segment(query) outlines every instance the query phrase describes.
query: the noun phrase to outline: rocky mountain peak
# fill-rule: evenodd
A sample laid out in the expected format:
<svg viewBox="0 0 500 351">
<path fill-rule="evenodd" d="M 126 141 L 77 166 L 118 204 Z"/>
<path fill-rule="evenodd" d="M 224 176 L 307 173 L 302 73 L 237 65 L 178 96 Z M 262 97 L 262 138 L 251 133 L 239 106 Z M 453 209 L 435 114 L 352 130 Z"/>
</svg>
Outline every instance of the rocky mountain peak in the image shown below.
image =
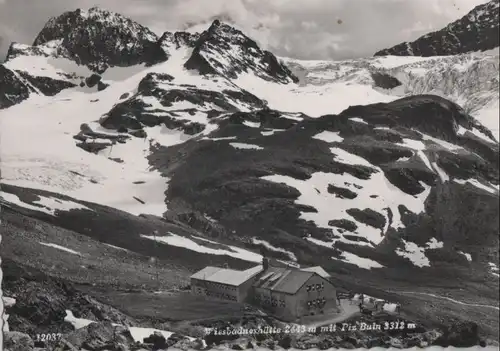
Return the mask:
<svg viewBox="0 0 500 351">
<path fill-rule="evenodd" d="M 127 66 L 142 63 L 152 63 L 167 59 L 167 55 L 158 47 L 158 38 L 152 31 L 136 22 L 119 14 L 96 7 L 93 7 L 87 10 L 81 9 L 66 12 L 59 16 L 50 19 L 35 39 L 33 46 L 39 46 L 52 41 L 60 41 L 59 53 L 73 59 L 80 64 L 88 65 L 92 70 L 103 71 L 111 66 Z"/>
<path fill-rule="evenodd" d="M 425 56 L 423 57 L 453 55 L 476 51 L 485 51 L 499 47 L 499 9 L 500 5 L 499 0 L 492 0 L 484 4 L 478 5 L 467 14 L 461 18 L 451 23 L 442 29 L 425 35 L 412 42 L 407 42 L 401 43 L 393 47 L 379 51 L 374 56 L 394 55 L 399 56 Z"/>
<path fill-rule="evenodd" d="M 298 81 L 297 77 L 271 53 L 260 48 L 256 42 L 237 29 L 217 19 L 215 19 L 207 30 L 202 33 L 196 43 L 192 55 L 185 65 L 186 68 L 196 70 L 203 74 L 216 74 L 235 79 L 240 75 L 244 73 L 248 73 L 253 74 L 265 80 L 277 82 L 285 84 Z"/>
<path fill-rule="evenodd" d="M 169 48 L 173 47 L 177 49 L 183 46 L 190 47 L 194 47 L 196 42 L 199 38 L 199 33 L 193 33 L 181 31 L 175 32 L 170 32 L 168 31 L 163 33 L 163 34 L 158 41 L 161 47 L 163 47 L 168 52 Z"/>
<path fill-rule="evenodd" d="M 128 18 L 120 14 L 96 7 L 86 9 L 77 9 L 73 11 L 68 11 L 56 17 L 51 18 L 45 25 L 34 41 L 33 45 L 40 45 L 52 40 L 64 39 L 85 25 L 99 26 L 96 28 L 89 28 L 89 32 L 92 29 L 96 30 L 103 29 L 102 26 L 114 28 L 123 32 L 132 38 L 130 39 L 155 41 L 159 38 L 147 28 Z M 96 32 L 94 35 L 100 34 Z"/>
</svg>

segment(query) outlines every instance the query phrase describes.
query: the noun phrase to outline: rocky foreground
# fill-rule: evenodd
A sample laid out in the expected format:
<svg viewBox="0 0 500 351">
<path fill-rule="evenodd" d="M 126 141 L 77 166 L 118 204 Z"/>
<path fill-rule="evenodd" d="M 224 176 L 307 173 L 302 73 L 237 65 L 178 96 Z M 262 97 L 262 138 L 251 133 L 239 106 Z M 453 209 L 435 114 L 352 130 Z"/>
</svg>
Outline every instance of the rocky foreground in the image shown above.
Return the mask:
<svg viewBox="0 0 500 351">
<path fill-rule="evenodd" d="M 4 351 L 43 351 L 47 350 L 62 351 L 77 350 L 100 351 L 158 351 L 170 349 L 183 350 L 222 349 L 242 350 L 260 347 L 272 350 L 295 349 L 309 349 L 318 348 L 323 350 L 334 348 L 350 349 L 380 347 L 408 348 L 413 347 L 426 347 L 432 345 L 441 346 L 470 347 L 478 345 L 486 346 L 485 342 L 480 339 L 477 334 L 477 326 L 473 323 L 465 323 L 451 327 L 442 335 L 436 331 L 430 331 L 401 335 L 394 335 L 370 332 L 355 332 L 343 335 L 323 333 L 311 334 L 278 334 L 272 335 L 260 334 L 255 337 L 228 336 L 224 337 L 208 335 L 203 338 L 192 338 L 174 333 L 167 339 L 160 333 L 156 332 L 144 338 L 142 342 L 135 342 L 127 328 L 120 325 L 114 325 L 109 322 L 91 323 L 85 327 L 63 335 L 55 334 L 55 338 L 48 342 L 33 339 L 27 334 L 15 331 L 4 333 Z M 256 323 L 255 319 L 250 322 Z"/>
<path fill-rule="evenodd" d="M 42 273 L 5 261 L 4 301 L 15 301 L 5 305 L 10 331 L 4 331 L 4 351 L 73 351 L 77 350 L 96 351 L 138 351 L 224 349 L 242 350 L 260 347 L 273 350 L 289 349 L 334 348 L 354 349 L 359 348 L 386 347 L 404 348 L 413 347 L 425 347 L 430 345 L 464 347 L 480 345 L 495 345 L 496 343 L 481 336 L 478 324 L 471 322 L 456 322 L 447 327 L 423 326 L 415 322 L 416 328 L 403 330 L 373 330 L 362 326 L 382 325 L 386 322 L 414 323 L 403 314 L 393 316 L 383 313 L 372 316 L 357 314 L 347 321 L 349 328 L 340 323 L 321 328 L 285 332 L 286 325 L 247 306 L 240 316 L 222 318 L 218 317 L 182 322 L 175 322 L 163 319 L 155 320 L 129 316 L 85 293 L 79 287 L 65 281 L 49 277 Z M 264 332 L 254 335 L 246 335 L 240 331 L 260 328 Z M 144 330 L 139 341 L 134 327 L 152 328 Z M 72 310 L 73 318 L 67 318 L 67 310 Z M 223 333 L 231 330 L 238 330 L 240 334 Z"/>
</svg>

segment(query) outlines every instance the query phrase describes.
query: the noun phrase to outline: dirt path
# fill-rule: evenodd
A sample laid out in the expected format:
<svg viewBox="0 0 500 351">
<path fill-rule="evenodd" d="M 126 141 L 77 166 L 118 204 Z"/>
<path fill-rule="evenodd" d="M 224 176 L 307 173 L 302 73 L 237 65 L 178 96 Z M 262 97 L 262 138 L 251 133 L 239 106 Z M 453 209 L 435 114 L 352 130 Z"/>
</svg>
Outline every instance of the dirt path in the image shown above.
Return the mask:
<svg viewBox="0 0 500 351">
<path fill-rule="evenodd" d="M 312 321 L 304 323 L 307 328 L 316 328 L 318 327 L 342 322 L 350 318 L 359 313 L 359 306 L 352 304 L 347 300 L 341 299 L 341 306 L 343 310 L 342 314 L 331 316 L 330 318 L 326 318 L 315 321 Z"/>
<path fill-rule="evenodd" d="M 478 304 L 468 303 L 457 300 L 444 296 L 437 295 L 429 293 L 418 292 L 406 291 L 387 291 L 391 293 L 402 294 L 407 294 L 424 295 L 429 296 L 440 299 L 444 299 L 452 302 L 458 304 L 467 306 L 478 307 L 483 307 L 492 309 L 499 310 L 499 307 L 490 305 Z"/>
</svg>

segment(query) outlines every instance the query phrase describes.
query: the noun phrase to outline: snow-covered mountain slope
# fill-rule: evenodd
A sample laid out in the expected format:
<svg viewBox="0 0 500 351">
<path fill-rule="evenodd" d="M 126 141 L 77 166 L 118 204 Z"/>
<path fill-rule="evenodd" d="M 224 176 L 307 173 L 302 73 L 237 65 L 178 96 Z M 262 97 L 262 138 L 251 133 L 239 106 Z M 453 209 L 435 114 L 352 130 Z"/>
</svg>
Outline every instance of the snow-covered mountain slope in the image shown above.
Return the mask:
<svg viewBox="0 0 500 351">
<path fill-rule="evenodd" d="M 447 253 L 447 258 L 467 264 L 461 252 L 476 255 L 475 265 L 483 265 L 495 258 L 488 248 L 498 245 L 498 221 L 489 220 L 498 199 L 498 128 L 492 132 L 471 116 L 478 116 L 487 125 L 486 111 L 499 111 L 493 102 L 498 95 L 498 58 L 483 54 L 436 58 L 407 58 L 383 57 L 337 62 L 304 62 L 274 57 L 241 32 L 217 20 L 202 34 L 166 33 L 160 38 L 153 37 L 148 30 L 118 15 L 97 9 L 67 13 L 47 23 L 32 47 L 13 44 L 7 61 L 0 68 L 0 122 L 2 183 L 68 196 L 73 203 L 85 202 L 108 206 L 134 215 L 150 214 L 172 219 L 194 230 L 199 237 L 207 235 L 255 250 L 265 242 L 277 257 L 332 267 L 377 268 L 397 272 L 400 268 L 439 267 L 446 264 L 433 250 Z M 141 241 L 163 235 L 162 245 L 189 240 L 175 238 L 176 234 L 144 232 Z M 484 232 L 482 242 L 471 245 L 471 232 L 456 223 L 472 223 Z M 58 202 L 44 202 L 44 213 L 51 212 L 56 223 L 64 208 Z M 37 213 L 37 206 L 9 194 L 3 200 Z M 112 36 L 103 38 L 105 32 L 135 42 L 130 47 L 110 46 Z M 146 42 L 162 52 L 152 60 L 143 58 Z M 473 208 L 445 208 L 445 201 L 476 203 Z M 82 53 L 71 50 L 81 44 L 90 45 L 92 55 L 83 59 Z M 66 19 L 75 26 L 65 27 Z"/>
<path fill-rule="evenodd" d="M 498 127 L 499 123 L 498 111 L 499 89 L 499 52 L 486 52 L 444 56 L 426 57 L 408 56 L 404 57 L 394 56 L 388 56 L 348 60 L 335 62 L 327 61 L 302 61 L 286 58 L 282 59 L 300 79 L 300 84 L 304 89 L 330 89 L 340 84 L 359 89 L 363 88 L 371 92 L 365 95 L 374 95 L 376 91 L 384 96 L 380 101 L 390 101 L 390 95 L 394 99 L 400 97 L 421 94 L 432 94 L 446 98 L 460 105 L 469 113 L 490 129 L 499 141 Z"/>
<path fill-rule="evenodd" d="M 484 51 L 493 49 L 499 47 L 499 18 L 500 4 L 499 0 L 490 0 L 489 2 L 477 6 L 464 16 L 438 31 L 426 34 L 412 42 L 405 42 L 390 48 L 378 51 L 375 56 L 397 55 L 400 56 L 422 56 L 426 57 L 433 56 L 452 55 L 476 51 Z"/>
</svg>

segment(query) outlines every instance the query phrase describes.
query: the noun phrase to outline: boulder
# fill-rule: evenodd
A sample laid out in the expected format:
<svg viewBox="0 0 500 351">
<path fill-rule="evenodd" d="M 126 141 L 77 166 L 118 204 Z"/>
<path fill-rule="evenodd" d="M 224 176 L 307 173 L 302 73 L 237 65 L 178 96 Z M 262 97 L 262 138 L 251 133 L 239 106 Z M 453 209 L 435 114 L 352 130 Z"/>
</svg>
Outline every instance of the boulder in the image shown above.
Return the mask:
<svg viewBox="0 0 500 351">
<path fill-rule="evenodd" d="M 479 334 L 479 329 L 477 323 L 472 322 L 468 321 L 463 321 L 454 323 L 445 329 L 443 334 L 434 342 L 434 345 L 445 347 L 472 347 L 480 345 L 481 341 Z"/>
<path fill-rule="evenodd" d="M 101 350 L 105 347 L 110 347 L 116 343 L 117 339 L 117 334 L 115 328 L 111 323 L 107 322 L 108 323 L 92 323 L 85 327 L 68 334 L 63 338 L 68 342 L 78 348 L 84 348 L 93 351 Z"/>
<path fill-rule="evenodd" d="M 109 84 L 108 83 L 104 83 L 101 81 L 100 80 L 97 84 L 97 90 L 100 91 L 101 91 L 107 88 L 108 86 L 109 88 Z"/>
<path fill-rule="evenodd" d="M 93 87 L 95 86 L 101 81 L 102 77 L 98 74 L 95 73 L 85 79 L 85 82 L 88 87 Z"/>
<path fill-rule="evenodd" d="M 5 351 L 30 351 L 34 349 L 34 342 L 29 335 L 20 332 L 14 331 L 4 331 L 3 336 L 3 346 Z"/>
<path fill-rule="evenodd" d="M 171 346 L 174 343 L 168 344 L 167 345 L 167 341 L 164 336 L 160 333 L 155 331 L 154 333 L 144 339 L 143 342 L 146 344 L 152 344 L 153 350 L 157 350 Z"/>
</svg>

